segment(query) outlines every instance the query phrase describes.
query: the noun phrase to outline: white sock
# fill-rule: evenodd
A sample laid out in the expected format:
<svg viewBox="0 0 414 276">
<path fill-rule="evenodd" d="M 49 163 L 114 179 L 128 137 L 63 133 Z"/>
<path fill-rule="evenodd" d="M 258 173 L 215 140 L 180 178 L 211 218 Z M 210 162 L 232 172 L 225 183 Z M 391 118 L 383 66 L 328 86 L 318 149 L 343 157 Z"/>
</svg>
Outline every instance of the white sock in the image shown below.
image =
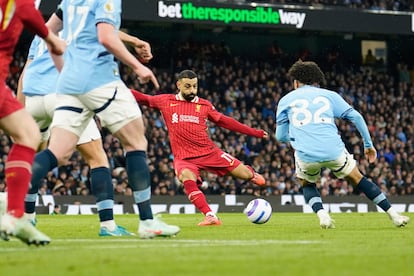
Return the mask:
<svg viewBox="0 0 414 276">
<path fill-rule="evenodd" d="M 24 216 L 29 220 L 35 220 L 36 214 L 37 213 L 24 213 Z"/>
<path fill-rule="evenodd" d="M 322 217 L 329 216 L 329 214 L 325 211 L 327 210 L 321 209 L 317 212 L 317 214 L 319 218 Z"/>
<path fill-rule="evenodd" d="M 390 217 L 400 216 L 399 215 L 399 213 L 392 207 L 391 207 L 386 211 Z"/>
<path fill-rule="evenodd" d="M 107 228 L 109 231 L 113 231 L 115 230 L 117 226 L 114 220 L 110 220 L 106 221 L 100 222 L 100 226 L 103 227 Z"/>
<path fill-rule="evenodd" d="M 206 216 L 212 216 L 216 218 L 218 217 L 211 211 L 207 213 L 206 212 Z"/>
</svg>

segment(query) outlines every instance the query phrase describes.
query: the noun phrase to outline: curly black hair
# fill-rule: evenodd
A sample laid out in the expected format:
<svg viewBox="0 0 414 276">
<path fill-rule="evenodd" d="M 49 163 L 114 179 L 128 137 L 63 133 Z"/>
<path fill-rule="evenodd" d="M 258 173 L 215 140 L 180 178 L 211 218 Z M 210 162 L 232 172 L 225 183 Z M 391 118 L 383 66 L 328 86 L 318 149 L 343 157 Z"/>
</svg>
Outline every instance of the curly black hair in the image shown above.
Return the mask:
<svg viewBox="0 0 414 276">
<path fill-rule="evenodd" d="M 293 79 L 298 81 L 303 84 L 309 85 L 313 85 L 317 84 L 320 85 L 324 85 L 326 82 L 324 74 L 316 63 L 311 61 L 303 61 L 299 60 L 292 65 L 288 72 L 288 75 L 292 77 Z"/>
</svg>

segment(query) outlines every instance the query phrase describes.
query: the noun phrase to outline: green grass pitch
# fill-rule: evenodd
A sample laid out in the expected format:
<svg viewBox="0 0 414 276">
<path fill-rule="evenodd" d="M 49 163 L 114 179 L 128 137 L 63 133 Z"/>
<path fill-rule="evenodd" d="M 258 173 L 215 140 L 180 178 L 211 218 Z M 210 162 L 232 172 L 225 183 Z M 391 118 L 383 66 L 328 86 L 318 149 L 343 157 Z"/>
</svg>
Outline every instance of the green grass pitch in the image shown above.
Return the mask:
<svg viewBox="0 0 414 276">
<path fill-rule="evenodd" d="M 137 237 L 118 238 L 114 237 L 98 237 L 99 224 L 97 216 L 88 215 L 78 216 L 59 215 L 55 216 L 38 215 L 38 227 L 52 238 L 52 243 L 44 247 L 28 246 L 14 238 L 7 242 L 0 241 L 0 275 L 89 275 L 237 275 L 414 275 L 414 227 L 410 224 L 404 228 L 396 228 L 384 213 L 344 213 L 332 215 L 336 222 L 336 229 L 320 230 L 316 215 L 296 213 L 274 213 L 268 223 L 261 225 L 252 224 L 242 213 L 223 213 L 219 215 L 223 222 L 223 226 L 205 227 L 198 227 L 197 224 L 202 218 L 201 214 L 191 215 L 162 215 L 166 222 L 181 226 L 181 231 L 176 237 L 142 240 Z M 117 223 L 136 233 L 138 222 L 137 215 L 116 216 Z"/>
</svg>

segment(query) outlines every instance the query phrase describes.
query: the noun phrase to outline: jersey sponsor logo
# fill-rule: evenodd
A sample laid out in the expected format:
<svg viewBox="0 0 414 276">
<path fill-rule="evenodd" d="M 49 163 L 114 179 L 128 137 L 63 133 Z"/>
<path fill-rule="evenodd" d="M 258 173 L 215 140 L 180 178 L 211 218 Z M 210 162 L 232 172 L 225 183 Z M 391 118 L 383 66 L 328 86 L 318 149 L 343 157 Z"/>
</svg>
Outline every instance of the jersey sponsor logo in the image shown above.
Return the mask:
<svg viewBox="0 0 414 276">
<path fill-rule="evenodd" d="M 172 119 L 172 123 L 186 122 L 195 123 L 199 124 L 200 120 L 201 119 L 197 116 L 190 115 L 186 115 L 182 114 L 180 115 L 176 113 L 173 113 L 172 116 L 171 121 Z"/>
<path fill-rule="evenodd" d="M 191 115 L 180 115 L 179 117 L 179 121 L 182 122 L 186 122 L 197 123 L 198 125 L 199 121 L 199 117 Z"/>
<path fill-rule="evenodd" d="M 176 103 L 170 103 L 170 107 L 178 106 L 180 104 Z"/>
</svg>

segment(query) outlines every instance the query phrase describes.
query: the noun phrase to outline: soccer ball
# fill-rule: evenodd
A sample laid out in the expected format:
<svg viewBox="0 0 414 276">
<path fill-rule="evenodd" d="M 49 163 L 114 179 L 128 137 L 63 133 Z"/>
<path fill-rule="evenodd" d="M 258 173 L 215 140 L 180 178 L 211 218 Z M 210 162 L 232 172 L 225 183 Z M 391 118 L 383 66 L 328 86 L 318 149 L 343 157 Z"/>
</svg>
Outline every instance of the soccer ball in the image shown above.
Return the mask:
<svg viewBox="0 0 414 276">
<path fill-rule="evenodd" d="M 272 208 L 269 202 L 261 198 L 257 198 L 249 202 L 247 206 L 244 210 L 244 213 L 251 222 L 257 224 L 263 224 L 267 222 L 271 218 L 272 212 Z"/>
</svg>

